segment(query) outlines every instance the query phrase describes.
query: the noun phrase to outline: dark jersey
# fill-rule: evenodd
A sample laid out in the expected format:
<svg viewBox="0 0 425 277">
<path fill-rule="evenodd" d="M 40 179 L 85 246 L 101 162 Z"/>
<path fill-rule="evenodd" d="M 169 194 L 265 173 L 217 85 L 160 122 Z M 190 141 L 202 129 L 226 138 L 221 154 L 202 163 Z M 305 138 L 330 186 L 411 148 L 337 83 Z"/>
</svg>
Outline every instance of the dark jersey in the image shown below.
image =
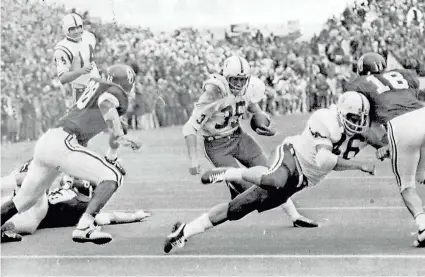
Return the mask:
<svg viewBox="0 0 425 277">
<path fill-rule="evenodd" d="M 81 217 L 85 211 L 88 205 L 90 198 L 80 193 L 76 193 L 76 195 L 70 199 L 53 204 L 49 201 L 47 213 L 45 217 L 41 222 L 38 229 L 48 228 L 71 227 L 76 225 Z"/>
<path fill-rule="evenodd" d="M 117 108 L 118 114 L 121 116 L 127 112 L 129 101 L 126 93 L 118 86 L 112 83 L 93 78 L 90 82 L 82 95 L 66 115 L 65 115 L 57 122 L 56 127 L 62 127 L 76 135 L 79 143 L 84 145 L 92 138 L 107 128 L 107 125 L 98 106 L 99 97 L 105 93 L 108 93 L 114 96 L 118 101 L 119 106 Z"/>
<path fill-rule="evenodd" d="M 418 93 L 419 81 L 415 75 L 405 70 L 392 70 L 378 74 L 357 77 L 354 81 L 347 83 L 344 87 L 344 91 L 356 91 L 365 95 L 368 99 L 371 105 L 371 119 L 380 123 L 383 124 L 402 114 L 424 107 L 418 99 Z"/>
</svg>

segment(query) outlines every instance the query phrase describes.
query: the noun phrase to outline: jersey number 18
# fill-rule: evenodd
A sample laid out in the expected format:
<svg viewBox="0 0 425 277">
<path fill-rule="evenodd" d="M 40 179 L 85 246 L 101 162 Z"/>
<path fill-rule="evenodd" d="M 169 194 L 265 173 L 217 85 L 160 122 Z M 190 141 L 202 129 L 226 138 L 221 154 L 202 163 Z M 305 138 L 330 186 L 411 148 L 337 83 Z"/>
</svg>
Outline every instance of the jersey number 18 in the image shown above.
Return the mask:
<svg viewBox="0 0 425 277">
<path fill-rule="evenodd" d="M 393 72 L 387 72 L 381 75 L 385 80 L 389 82 L 390 86 L 384 85 L 381 80 L 379 80 L 376 76 L 372 75 L 368 76 L 367 80 L 372 82 L 376 87 L 377 89 L 377 93 L 380 94 L 391 90 L 391 89 L 395 90 L 402 89 L 408 89 L 409 85 L 407 81 L 403 76 L 402 74 L 396 71 L 391 71 Z"/>
</svg>

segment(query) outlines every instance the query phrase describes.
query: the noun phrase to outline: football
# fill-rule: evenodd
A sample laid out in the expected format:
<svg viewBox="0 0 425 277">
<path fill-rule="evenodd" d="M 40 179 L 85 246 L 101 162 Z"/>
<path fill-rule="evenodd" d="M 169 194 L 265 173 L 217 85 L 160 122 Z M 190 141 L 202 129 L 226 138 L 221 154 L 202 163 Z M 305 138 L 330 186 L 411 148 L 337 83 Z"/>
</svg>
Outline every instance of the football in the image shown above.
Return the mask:
<svg viewBox="0 0 425 277">
<path fill-rule="evenodd" d="M 256 131 L 256 129 L 260 126 L 269 126 L 270 124 L 270 120 L 263 114 L 254 114 L 251 119 L 250 124 L 252 130 Z"/>
</svg>

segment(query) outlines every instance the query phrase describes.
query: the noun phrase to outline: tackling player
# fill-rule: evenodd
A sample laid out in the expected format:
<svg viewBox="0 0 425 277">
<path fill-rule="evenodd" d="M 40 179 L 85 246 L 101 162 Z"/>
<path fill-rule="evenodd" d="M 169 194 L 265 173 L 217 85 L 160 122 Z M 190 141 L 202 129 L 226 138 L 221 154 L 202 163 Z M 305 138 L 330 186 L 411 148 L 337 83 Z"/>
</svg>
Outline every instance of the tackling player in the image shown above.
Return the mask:
<svg viewBox="0 0 425 277">
<path fill-rule="evenodd" d="M 73 94 L 74 103 L 78 100 L 92 77 L 100 78 L 99 72 L 94 60 L 94 51 L 96 44 L 95 36 L 90 32 L 83 30 L 83 22 L 80 16 L 74 13 L 71 13 L 64 16 L 62 26 L 65 35 L 64 39 L 57 43 L 54 49 L 54 60 L 56 65 L 58 78 L 62 84 L 71 83 Z"/>
<path fill-rule="evenodd" d="M 370 138 L 376 139 L 369 130 L 369 102 L 364 96 L 356 92 L 348 92 L 340 98 L 336 108 L 318 110 L 311 115 L 304 130 L 300 135 L 288 138 L 273 151 L 268 162 L 267 166 L 257 166 L 250 168 L 219 168 L 206 172 L 202 177 L 202 183 L 212 183 L 220 181 L 247 182 L 254 184 L 247 190 L 229 202 L 217 205 L 209 211 L 187 224 L 178 222 L 174 226 L 172 232 L 165 240 L 164 250 L 167 254 L 174 247 L 183 247 L 187 238 L 229 221 L 239 220 L 255 210 L 262 212 L 275 208 L 283 203 L 294 194 L 308 186 L 314 186 L 333 170 L 359 170 L 373 175 L 376 167 L 371 163 L 349 160 L 359 153 L 359 151 L 367 145 L 366 139 L 364 135 L 370 133 Z M 375 147 L 383 146 L 378 143 Z"/>
<path fill-rule="evenodd" d="M 124 135 L 119 116 L 125 113 L 128 107 L 128 94 L 133 89 L 135 76 L 133 71 L 128 65 L 113 65 L 107 69 L 108 81 L 93 78 L 82 95 L 68 113 L 59 120 L 55 126 L 42 135 L 35 145 L 34 156 L 20 190 L 12 200 L 4 203 L 1 208 L 1 221 L 2 225 L 14 215 L 25 211 L 32 207 L 50 186 L 52 182 L 61 171 L 72 176 L 95 183 L 96 187 L 86 209 L 72 234 L 74 242 L 92 242 L 98 244 L 108 243 L 112 240 L 112 236 L 95 227 L 94 218 L 107 202 L 122 183 L 125 172 L 121 165 L 117 162 L 117 151 L 120 145 L 130 147 L 134 150 L 139 149 L 141 145 L 132 141 Z M 98 154 L 82 146 L 106 128 L 110 130 L 109 148 L 104 158 Z"/>
<path fill-rule="evenodd" d="M 2 229 L 8 230 L 8 235 L 2 238 L 2 242 L 15 241 L 21 241 L 19 234 L 32 234 L 38 229 L 50 228 L 67 227 L 75 226 L 86 209 L 91 198 L 94 185 L 86 181 L 75 179 L 70 180 L 67 178 L 58 182 L 54 182 L 49 190 L 39 199 L 35 205 L 23 213 L 15 215 L 3 225 Z M 128 212 L 101 212 L 96 215 L 95 221 L 98 226 L 112 224 L 129 223 L 141 221 L 150 216 L 150 214 L 140 210 L 134 213 Z M 14 196 L 22 185 L 22 181 L 28 170 L 29 161 L 27 163 L 9 175 L 2 178 L 2 190 L 8 188 L 3 188 L 3 184 L 9 187 L 7 180 L 15 180 Z M 16 235 L 11 237 L 12 232 Z"/>
<path fill-rule="evenodd" d="M 345 90 L 355 90 L 365 95 L 371 103 L 371 114 L 372 120 L 386 127 L 388 135 L 389 145 L 378 151 L 378 157 L 382 158 L 390 156 L 393 170 L 403 201 L 415 220 L 418 227 L 418 236 L 413 245 L 419 247 L 425 247 L 425 215 L 422 201 L 416 190 L 416 182 L 425 183 L 425 125 L 423 121 L 425 117 L 425 107 L 418 99 L 418 91 L 419 83 L 416 76 L 406 70 L 392 70 L 386 71 L 386 61 L 382 56 L 376 53 L 371 52 L 363 55 L 358 62 L 357 69 L 360 76 L 350 83 L 346 84 Z"/>
<path fill-rule="evenodd" d="M 189 170 L 192 175 L 200 174 L 201 170 L 198 159 L 197 144 L 197 133 L 202 134 L 205 157 L 216 167 L 239 167 L 238 162 L 247 167 L 266 165 L 267 159 L 257 142 L 249 135 L 241 129 L 239 118 L 247 111 L 256 114 L 264 114 L 257 103 L 265 96 L 265 84 L 258 78 L 250 74 L 251 70 L 248 62 L 244 58 L 237 56 L 232 56 L 225 60 L 222 70 L 222 74 L 213 74 L 210 79 L 204 82 L 203 91 L 190 118 L 183 128 L 183 134 L 185 138 L 191 163 Z M 291 199 L 281 206 L 290 217 L 295 227 L 318 227 L 317 223 L 300 215 Z M 253 184 L 247 184 L 227 182 L 232 199 L 250 187 Z M 276 133 L 268 126 L 263 125 L 255 130 L 259 135 L 272 136 Z"/>
</svg>

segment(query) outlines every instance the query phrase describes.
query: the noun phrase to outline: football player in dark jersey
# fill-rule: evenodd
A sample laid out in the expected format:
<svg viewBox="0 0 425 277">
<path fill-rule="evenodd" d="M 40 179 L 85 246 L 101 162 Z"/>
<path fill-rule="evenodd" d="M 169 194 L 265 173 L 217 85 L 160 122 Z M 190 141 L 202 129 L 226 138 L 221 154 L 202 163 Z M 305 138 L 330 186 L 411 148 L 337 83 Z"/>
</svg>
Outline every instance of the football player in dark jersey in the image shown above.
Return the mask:
<svg viewBox="0 0 425 277">
<path fill-rule="evenodd" d="M 109 233 L 103 232 L 94 223 L 95 217 L 122 183 L 125 172 L 121 165 L 117 162 L 117 151 L 120 145 L 130 147 L 135 150 L 140 148 L 140 144 L 133 141 L 124 135 L 119 116 L 125 113 L 128 108 L 128 95 L 134 86 L 135 75 L 133 70 L 127 65 L 113 65 L 107 69 L 107 81 L 99 79 L 92 78 L 84 92 L 69 112 L 58 121 L 56 125 L 40 137 L 35 146 L 33 159 L 29 167 L 27 175 L 23 182 L 22 187 L 13 199 L 4 203 L 1 208 L 1 221 L 2 225 L 14 215 L 25 211 L 32 207 L 43 194 L 60 172 L 94 183 L 96 187 L 86 209 L 72 234 L 72 239 L 76 242 L 92 242 L 96 244 L 103 244 L 111 241 L 112 237 Z M 105 157 L 84 147 L 89 140 L 106 129 L 110 130 L 109 147 Z"/>
<path fill-rule="evenodd" d="M 388 145 L 376 152 L 379 158 L 391 157 L 392 169 L 399 187 L 402 198 L 406 206 L 414 218 L 418 227 L 418 236 L 413 245 L 419 247 L 425 247 L 425 215 L 422 201 L 416 190 L 416 182 L 425 183 L 425 125 L 423 121 L 425 117 L 425 108 L 418 98 L 419 81 L 415 73 L 404 69 L 386 70 L 386 61 L 382 56 L 376 53 L 371 52 L 365 54 L 359 59 L 357 67 L 359 76 L 353 81 L 345 85 L 345 91 L 356 91 L 366 95 L 371 105 L 371 119 L 379 124 L 383 124 L 387 130 Z"/>
</svg>

